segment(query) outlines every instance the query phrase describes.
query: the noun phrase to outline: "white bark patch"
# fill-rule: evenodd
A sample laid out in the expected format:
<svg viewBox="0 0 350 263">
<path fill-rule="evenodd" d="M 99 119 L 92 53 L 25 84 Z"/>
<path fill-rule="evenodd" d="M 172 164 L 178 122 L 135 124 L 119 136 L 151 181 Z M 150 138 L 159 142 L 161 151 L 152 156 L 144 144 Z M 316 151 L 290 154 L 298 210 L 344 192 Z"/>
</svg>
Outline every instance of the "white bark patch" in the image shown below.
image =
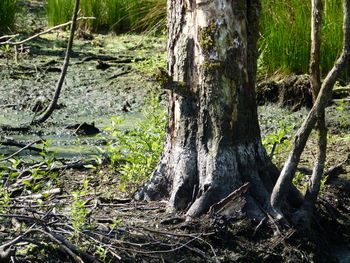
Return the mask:
<svg viewBox="0 0 350 263">
<path fill-rule="evenodd" d="M 202 9 L 198 9 L 197 12 L 196 21 L 198 26 L 200 27 L 204 27 L 208 26 L 208 22 L 209 22 L 207 19 L 206 10 Z"/>
<path fill-rule="evenodd" d="M 181 122 L 180 121 L 181 117 L 181 113 L 179 101 L 175 101 L 174 116 L 175 129 L 174 133 L 175 131 L 175 135 L 178 130 L 179 130 L 179 126 Z"/>
<path fill-rule="evenodd" d="M 196 0 L 196 4 L 200 6 L 201 5 L 205 5 L 211 2 L 213 0 Z"/>
</svg>

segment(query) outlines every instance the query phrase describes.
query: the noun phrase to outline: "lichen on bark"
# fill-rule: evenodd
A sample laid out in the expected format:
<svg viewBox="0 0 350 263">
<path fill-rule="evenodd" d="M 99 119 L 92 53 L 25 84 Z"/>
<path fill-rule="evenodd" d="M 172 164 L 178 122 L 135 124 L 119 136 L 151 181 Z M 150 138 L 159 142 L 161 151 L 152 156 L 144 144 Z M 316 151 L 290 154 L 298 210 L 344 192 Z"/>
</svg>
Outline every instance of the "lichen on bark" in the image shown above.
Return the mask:
<svg viewBox="0 0 350 263">
<path fill-rule="evenodd" d="M 204 54 L 207 54 L 212 52 L 215 50 L 216 46 L 215 47 L 216 42 L 218 27 L 217 23 L 213 22 L 212 21 L 209 25 L 200 29 L 200 39 L 199 44 L 202 49 Z"/>
</svg>

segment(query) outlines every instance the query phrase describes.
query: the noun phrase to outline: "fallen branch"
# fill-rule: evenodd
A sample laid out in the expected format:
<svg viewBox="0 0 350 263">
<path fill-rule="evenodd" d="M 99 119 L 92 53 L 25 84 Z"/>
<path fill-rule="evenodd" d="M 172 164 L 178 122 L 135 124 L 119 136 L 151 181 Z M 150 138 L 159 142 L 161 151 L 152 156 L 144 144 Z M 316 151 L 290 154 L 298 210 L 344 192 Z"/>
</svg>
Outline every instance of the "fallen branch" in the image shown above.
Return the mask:
<svg viewBox="0 0 350 263">
<path fill-rule="evenodd" d="M 5 35 L 0 37 L 0 41 L 2 39 L 10 38 L 8 39 L 13 39 L 13 38 L 18 36 L 20 34 L 16 34 L 14 35 Z"/>
<path fill-rule="evenodd" d="M 36 144 L 42 141 L 40 140 L 36 140 L 38 141 L 34 141 L 30 143 L 14 153 L 2 159 L 0 159 L 0 162 L 6 161 L 12 158 L 20 153 L 25 150 L 29 148 L 31 145 Z"/>
<path fill-rule="evenodd" d="M 29 131 L 30 129 L 30 127 L 29 126 L 13 127 L 5 125 L 1 125 L 0 127 L 0 131 L 11 132 L 20 132 L 24 133 Z"/>
<path fill-rule="evenodd" d="M 30 195 L 24 196 L 20 196 L 16 198 L 13 199 L 15 200 L 19 200 L 23 201 L 23 199 L 29 200 L 27 199 L 33 199 L 37 200 L 38 199 L 42 199 L 44 197 L 54 195 L 60 194 L 62 193 L 62 189 L 60 188 L 55 188 L 53 189 L 52 189 L 45 191 L 41 193 Z"/>
<path fill-rule="evenodd" d="M 8 146 L 23 147 L 21 148 L 28 146 L 28 145 L 20 143 L 19 143 L 12 141 L 6 141 L 4 142 L 0 142 L 0 145 Z M 35 147 L 31 146 L 27 147 L 26 149 L 39 152 L 42 152 L 42 149 L 40 148 Z"/>
<path fill-rule="evenodd" d="M 222 214 L 226 214 L 231 212 L 231 206 L 233 206 L 232 202 L 233 202 L 239 198 L 241 197 L 241 195 L 245 193 L 250 188 L 250 184 L 251 183 L 247 182 L 239 188 L 234 191 L 233 192 L 223 199 L 216 203 L 211 206 L 208 213 L 211 215 L 219 213 Z"/>
<path fill-rule="evenodd" d="M 342 99 L 334 99 L 331 101 L 335 103 L 336 102 L 350 102 L 350 98 L 346 98 Z"/>
<path fill-rule="evenodd" d="M 61 236 L 57 234 L 42 230 L 43 229 L 29 229 L 24 233 L 10 241 L 0 246 L 0 262 L 7 263 L 11 262 L 10 256 L 14 256 L 15 250 L 14 246 L 21 241 L 27 236 L 34 233 L 39 233 L 44 235 L 50 239 L 50 240 L 59 245 L 61 249 L 65 252 L 76 262 L 80 263 L 89 262 L 94 263 L 98 263 L 99 261 L 90 255 L 78 249 L 68 241 Z M 78 255 L 81 254 L 84 260 Z"/>
<path fill-rule="evenodd" d="M 34 39 L 44 34 L 46 34 L 52 31 L 69 25 L 74 21 L 70 21 L 59 25 L 57 25 L 46 30 L 36 34 L 28 38 L 18 42 L 12 42 L 9 40 L 8 40 L 4 42 L 0 42 L 0 45 L 12 45 L 14 46 L 24 44 L 24 43 Z M 76 19 L 76 21 L 83 20 L 87 20 L 96 19 L 95 17 L 80 17 Z M 18 36 L 18 33 L 17 35 L 7 36 L 0 37 L 0 39 L 4 38 L 8 38 L 10 37 L 12 38 Z"/>
<path fill-rule="evenodd" d="M 15 107 L 18 105 L 16 104 L 6 104 L 4 105 L 0 105 L 0 108 L 10 108 Z"/>
</svg>

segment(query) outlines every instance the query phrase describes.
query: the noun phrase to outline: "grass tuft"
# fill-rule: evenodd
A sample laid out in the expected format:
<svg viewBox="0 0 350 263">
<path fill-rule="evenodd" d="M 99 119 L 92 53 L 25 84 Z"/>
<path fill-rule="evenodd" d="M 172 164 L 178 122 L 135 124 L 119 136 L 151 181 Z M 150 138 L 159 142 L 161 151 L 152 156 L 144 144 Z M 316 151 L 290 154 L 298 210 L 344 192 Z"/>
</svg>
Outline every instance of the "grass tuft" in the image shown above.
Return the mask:
<svg viewBox="0 0 350 263">
<path fill-rule="evenodd" d="M 260 24 L 261 30 L 261 38 L 259 43 L 261 56 L 259 61 L 261 70 L 268 75 L 274 74 L 276 72 L 303 74 L 308 73 L 310 50 L 310 35 L 311 5 L 310 1 L 300 0 L 262 0 L 262 12 Z M 340 52 L 342 43 L 342 0 L 324 0 L 322 35 L 321 66 L 321 71 L 323 75 L 331 68 Z"/>
<path fill-rule="evenodd" d="M 16 3 L 17 5 L 17 0 L 0 0 L 0 31 L 5 31 L 3 32 L 9 31 L 14 27 L 15 17 L 17 9 Z"/>
<path fill-rule="evenodd" d="M 278 72 L 283 75 L 292 73 L 299 74 L 308 73 L 309 67 L 310 45 L 310 19 L 311 5 L 310 1 L 300 0 L 262 0 L 261 28 L 259 68 L 259 74 L 270 76 Z M 81 0 L 81 15 L 96 17 L 96 20 L 80 22 L 81 27 L 87 30 L 96 31 L 103 29 L 117 32 L 153 30 L 159 32 L 166 28 L 166 0 Z M 325 0 L 323 12 L 321 70 L 323 76 L 327 73 L 340 53 L 342 42 L 342 0 Z M 73 0 L 48 0 L 47 6 L 49 25 L 55 25 L 70 20 L 71 12 L 73 5 Z"/>
<path fill-rule="evenodd" d="M 103 29 L 112 30 L 116 32 L 123 32 L 133 30 L 140 31 L 153 29 L 152 30 L 160 31 L 165 28 L 166 22 L 166 0 L 86 0 L 82 0 L 80 6 L 81 10 L 80 15 L 96 17 L 96 20 L 80 22 L 80 25 L 86 30 L 97 31 Z M 51 26 L 66 22 L 70 20 L 71 13 L 73 6 L 73 0 L 48 0 L 47 2 L 48 24 Z"/>
</svg>

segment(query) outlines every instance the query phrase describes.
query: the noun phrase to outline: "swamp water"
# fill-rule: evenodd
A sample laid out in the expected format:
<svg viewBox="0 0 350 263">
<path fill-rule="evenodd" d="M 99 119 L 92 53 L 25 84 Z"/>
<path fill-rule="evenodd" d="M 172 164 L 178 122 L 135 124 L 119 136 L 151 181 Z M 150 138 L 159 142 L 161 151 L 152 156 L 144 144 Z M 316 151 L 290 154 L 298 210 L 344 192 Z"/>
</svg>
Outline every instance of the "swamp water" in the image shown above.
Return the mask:
<svg viewBox="0 0 350 263">
<path fill-rule="evenodd" d="M 50 141 L 49 150 L 56 152 L 59 157 L 71 158 L 96 153 L 96 145 L 103 145 L 104 141 L 100 138 L 108 135 L 102 130 L 111 124 L 110 118 L 117 115 L 122 117 L 126 120 L 122 126 L 126 128 L 133 127 L 138 120 L 144 118 L 140 112 L 145 102 L 153 91 L 152 83 L 147 82 L 139 68 L 150 67 L 152 63 L 158 63 L 158 54 L 164 53 L 164 38 L 128 35 L 117 37 L 100 35 L 91 41 L 76 39 L 73 49 L 74 51 L 58 104 L 59 109 L 55 110 L 51 117 L 42 125 L 31 128 L 29 132 L 22 134 L 0 131 L 0 141 L 12 140 L 23 143 L 28 143 L 42 138 Z M 27 50 L 16 54 L 11 51 L 0 51 L 0 126 L 20 127 L 28 125 L 32 120 L 35 114 L 33 109 L 38 103 L 47 106 L 53 94 L 62 63 L 67 34 L 61 32 L 57 34 L 49 34 L 34 41 L 33 45 L 28 45 Z M 102 132 L 98 135 L 92 136 L 77 136 L 74 129 L 67 129 L 67 127 L 85 123 L 92 124 Z M 0 153 L 7 153 L 18 149 L 4 146 L 0 148 Z"/>
</svg>

